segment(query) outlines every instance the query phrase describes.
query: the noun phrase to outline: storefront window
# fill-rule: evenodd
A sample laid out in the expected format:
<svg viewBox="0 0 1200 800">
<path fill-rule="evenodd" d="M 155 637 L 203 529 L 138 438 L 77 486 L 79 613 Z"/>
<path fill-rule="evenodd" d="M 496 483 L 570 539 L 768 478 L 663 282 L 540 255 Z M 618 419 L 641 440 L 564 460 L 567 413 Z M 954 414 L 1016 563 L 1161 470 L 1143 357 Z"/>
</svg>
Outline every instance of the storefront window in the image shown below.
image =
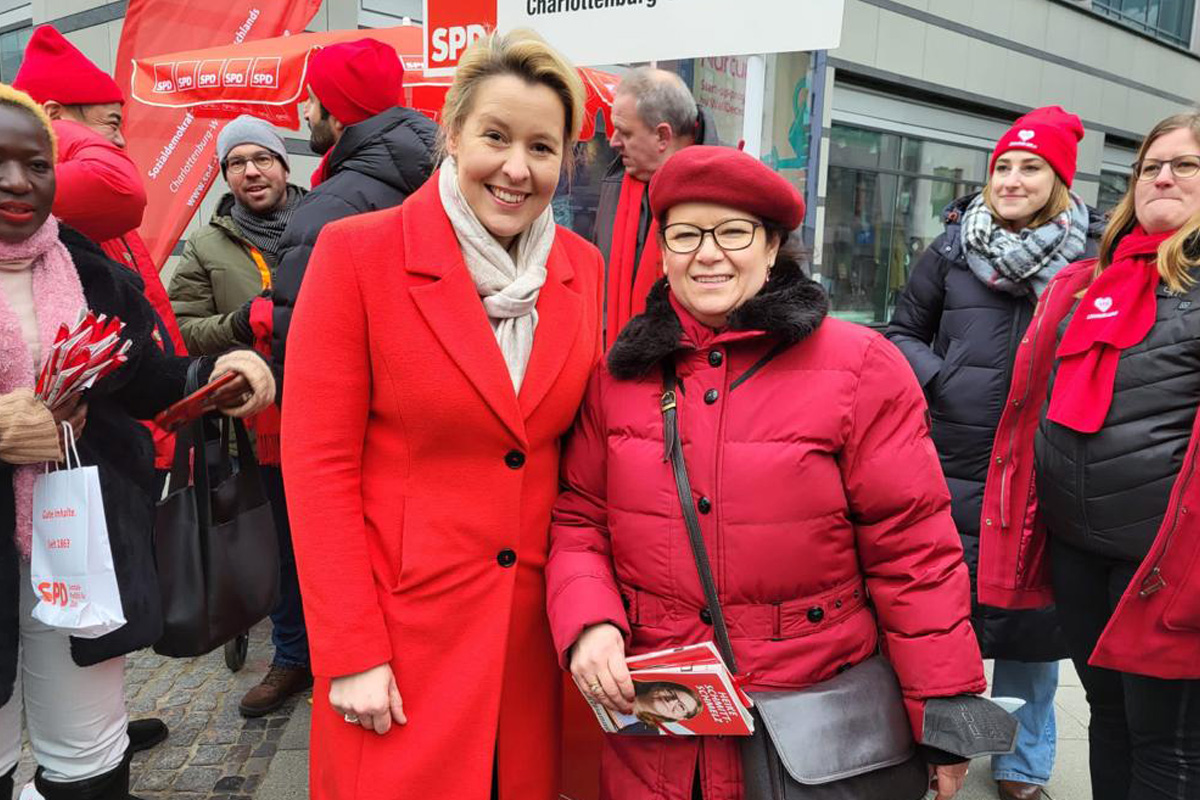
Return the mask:
<svg viewBox="0 0 1200 800">
<path fill-rule="evenodd" d="M 810 152 L 811 100 L 811 58 L 809 53 L 783 53 L 765 55 L 766 66 L 763 123 L 762 159 L 805 193 Z M 657 67 L 678 73 L 693 94 L 698 105 L 714 123 L 719 141 L 727 145 L 737 145 L 743 136 L 746 102 L 746 84 L 749 57 L 737 56 L 658 62 Z M 595 137 L 579 145 L 576 169 L 571 181 L 561 183 L 554 207 L 557 221 L 585 237 L 593 235 L 601 184 L 606 173 L 614 167 L 616 153 L 608 144 L 608 134 L 602 118 L 598 118 Z M 598 67 L 619 75 L 625 72 L 629 65 Z"/>
<path fill-rule="evenodd" d="M 1194 0 L 1093 0 L 1092 8 L 1101 14 L 1116 19 L 1124 24 L 1152 35 L 1156 38 L 1184 47 L 1190 44 L 1193 21 Z"/>
<path fill-rule="evenodd" d="M 1103 170 L 1100 175 L 1099 191 L 1097 205 L 1097 210 L 1103 214 L 1110 212 L 1120 201 L 1124 196 L 1128 188 L 1129 180 L 1129 174 L 1113 171 Z"/>
<path fill-rule="evenodd" d="M 32 34 L 33 26 L 16 29 L 0 34 L 0 81 L 11 84 L 20 68 L 25 48 Z"/>
<path fill-rule="evenodd" d="M 829 292 L 833 315 L 867 324 L 884 324 L 889 319 L 898 293 L 904 288 L 913 262 L 944 229 L 941 213 L 956 198 L 978 191 L 986 179 L 987 151 L 867 129 L 835 124 L 832 129 L 821 262 L 813 271 Z"/>
</svg>

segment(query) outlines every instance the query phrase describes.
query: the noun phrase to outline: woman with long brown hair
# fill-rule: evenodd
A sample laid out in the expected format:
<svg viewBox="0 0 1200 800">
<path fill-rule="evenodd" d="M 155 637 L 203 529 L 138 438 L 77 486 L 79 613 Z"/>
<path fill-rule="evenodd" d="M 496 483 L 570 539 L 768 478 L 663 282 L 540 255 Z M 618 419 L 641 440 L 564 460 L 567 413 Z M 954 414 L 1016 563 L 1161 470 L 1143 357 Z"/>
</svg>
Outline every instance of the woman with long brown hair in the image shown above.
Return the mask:
<svg viewBox="0 0 1200 800">
<path fill-rule="evenodd" d="M 1008 608 L 1032 608 L 1056 603 L 1068 649 L 1087 693 L 1091 713 L 1089 738 L 1094 799 L 1193 798 L 1200 787 L 1200 535 L 1194 520 L 1200 485 L 1195 480 L 1197 401 L 1200 396 L 1200 289 L 1194 272 L 1200 264 L 1200 113 L 1170 116 L 1156 125 L 1140 147 L 1129 188 L 1107 225 L 1098 260 L 1080 262 L 1062 271 L 1047 287 L 1018 352 L 1006 409 L 997 431 L 983 504 L 979 601 Z"/>
</svg>

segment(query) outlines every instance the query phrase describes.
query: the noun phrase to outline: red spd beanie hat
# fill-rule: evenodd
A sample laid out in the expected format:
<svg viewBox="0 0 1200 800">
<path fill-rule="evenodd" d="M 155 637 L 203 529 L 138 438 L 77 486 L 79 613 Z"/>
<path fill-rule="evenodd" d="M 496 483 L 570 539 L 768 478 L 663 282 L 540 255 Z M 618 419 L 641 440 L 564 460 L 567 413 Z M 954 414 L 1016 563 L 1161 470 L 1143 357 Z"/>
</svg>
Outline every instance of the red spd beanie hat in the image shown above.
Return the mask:
<svg viewBox="0 0 1200 800">
<path fill-rule="evenodd" d="M 403 86 L 403 67 L 394 49 L 374 39 L 366 38 L 356 41 L 340 43 L 318 50 L 311 56 L 308 69 L 308 83 L 323 108 L 347 126 L 359 123 L 398 104 Z"/>
<path fill-rule="evenodd" d="M 38 104 L 53 100 L 65 105 L 80 105 L 124 103 L 125 97 L 113 78 L 101 70 L 52 26 L 44 25 L 35 30 L 27 44 L 22 63 L 12 85 L 29 94 Z"/>
<path fill-rule="evenodd" d="M 1002 155 L 1013 150 L 1021 150 L 1043 157 L 1068 187 L 1072 186 L 1077 164 L 1078 143 L 1084 136 L 1084 131 L 1080 118 L 1056 105 L 1033 110 L 1016 121 L 1011 129 L 1001 137 L 989 161 L 989 172 L 994 170 L 997 159 Z"/>
<path fill-rule="evenodd" d="M 654 174 L 650 186 L 650 205 L 655 218 L 659 218 L 674 206 L 689 202 L 710 202 L 749 212 L 761 219 L 779 224 L 789 230 L 798 228 L 804 219 L 805 204 L 800 192 L 783 177 L 757 159 L 737 149 L 719 146 L 692 145 L 678 151 Z"/>
</svg>

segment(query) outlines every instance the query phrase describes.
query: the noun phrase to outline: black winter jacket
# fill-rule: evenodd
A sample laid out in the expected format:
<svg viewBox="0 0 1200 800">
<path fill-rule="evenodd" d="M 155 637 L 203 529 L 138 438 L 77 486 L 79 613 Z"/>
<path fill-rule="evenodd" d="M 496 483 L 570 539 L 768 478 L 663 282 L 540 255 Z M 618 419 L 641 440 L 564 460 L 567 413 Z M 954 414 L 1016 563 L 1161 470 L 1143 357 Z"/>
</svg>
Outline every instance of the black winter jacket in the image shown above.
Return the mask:
<svg viewBox="0 0 1200 800">
<path fill-rule="evenodd" d="M 989 455 L 1008 391 L 1017 347 L 1032 317 L 1034 302 L 986 287 L 969 269 L 962 242 L 960 220 L 974 195 L 958 199 L 943 212 L 945 229 L 914 266 L 885 335 L 905 354 L 927 395 L 932 422 L 932 434 L 952 497 L 952 513 L 962 541 L 974 591 L 978 565 L 980 516 Z M 1049 661 L 1067 657 L 1053 610 L 1009 611 L 979 606 L 973 597 L 973 622 L 984 657 L 1026 661 Z M 1093 211 L 1088 250 L 1094 250 L 1103 228 L 1102 220 Z"/>
<path fill-rule="evenodd" d="M 98 639 L 71 639 L 71 654 L 77 665 L 88 666 L 147 646 L 158 640 L 162 626 L 161 603 L 152 550 L 155 500 L 154 450 L 150 434 L 136 419 L 149 419 L 183 396 L 190 359 L 166 355 L 152 337 L 157 317 L 143 295 L 142 279 L 134 272 L 108 259 L 98 246 L 78 232 L 61 225 L 60 239 L 67 247 L 78 273 L 89 309 L 118 317 L 126 324 L 122 335 L 132 343 L 127 365 L 89 390 L 87 425 L 77 444 L 83 465 L 97 465 L 117 580 L 127 625 Z M 11 464 L 0 463 L 0 706 L 11 697 L 17 659 L 20 562 L 14 538 L 15 514 Z M 206 359 L 201 379 L 206 381 L 212 370 L 211 361 Z"/>
<path fill-rule="evenodd" d="M 1200 390 L 1200 287 L 1194 287 L 1179 297 L 1160 285 L 1157 291 L 1157 322 L 1142 342 L 1121 352 L 1115 381 L 1112 405 L 1100 431 L 1085 435 L 1046 420 L 1044 407 L 1034 444 L 1039 508 L 1051 535 L 1076 547 L 1100 555 L 1139 562 L 1147 555 L 1163 521 L 1172 488 L 1181 470 L 1192 433 Z M 1075 312 L 1063 319 L 1058 331 L 1059 340 Z M 1050 383 L 1057 377 L 1057 364 Z"/>
<path fill-rule="evenodd" d="M 329 222 L 356 214 L 399 205 L 428 179 L 434 167 L 438 128 L 427 116 L 408 108 L 394 107 L 345 129 L 343 136 L 328 154 L 323 181 L 300 201 L 283 235 L 273 297 L 274 302 L 272 346 L 276 364 L 282 366 L 285 357 L 286 341 L 291 316 L 313 248 L 321 230 Z"/>
</svg>

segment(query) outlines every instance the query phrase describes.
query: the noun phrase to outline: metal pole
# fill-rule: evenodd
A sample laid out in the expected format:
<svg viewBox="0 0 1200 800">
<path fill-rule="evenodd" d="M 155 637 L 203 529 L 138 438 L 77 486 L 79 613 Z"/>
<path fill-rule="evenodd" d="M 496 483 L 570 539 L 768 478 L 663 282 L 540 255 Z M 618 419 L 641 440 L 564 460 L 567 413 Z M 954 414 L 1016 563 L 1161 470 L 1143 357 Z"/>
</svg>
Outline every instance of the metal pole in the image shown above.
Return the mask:
<svg viewBox="0 0 1200 800">
<path fill-rule="evenodd" d="M 807 167 L 805 200 L 807 207 L 804 225 L 804 242 L 809 247 L 814 247 L 816 238 L 816 221 L 820 172 L 822 167 L 821 156 L 825 123 L 824 115 L 827 75 L 827 51 L 821 50 L 815 53 L 815 62 L 812 69 L 813 78 L 810 93 L 812 109 L 810 118 L 809 147 L 809 159 Z"/>
<path fill-rule="evenodd" d="M 745 87 L 744 119 L 742 137 L 745 143 L 744 151 L 757 158 L 761 157 L 763 122 L 766 88 L 766 59 L 761 53 L 748 56 Z"/>
</svg>

